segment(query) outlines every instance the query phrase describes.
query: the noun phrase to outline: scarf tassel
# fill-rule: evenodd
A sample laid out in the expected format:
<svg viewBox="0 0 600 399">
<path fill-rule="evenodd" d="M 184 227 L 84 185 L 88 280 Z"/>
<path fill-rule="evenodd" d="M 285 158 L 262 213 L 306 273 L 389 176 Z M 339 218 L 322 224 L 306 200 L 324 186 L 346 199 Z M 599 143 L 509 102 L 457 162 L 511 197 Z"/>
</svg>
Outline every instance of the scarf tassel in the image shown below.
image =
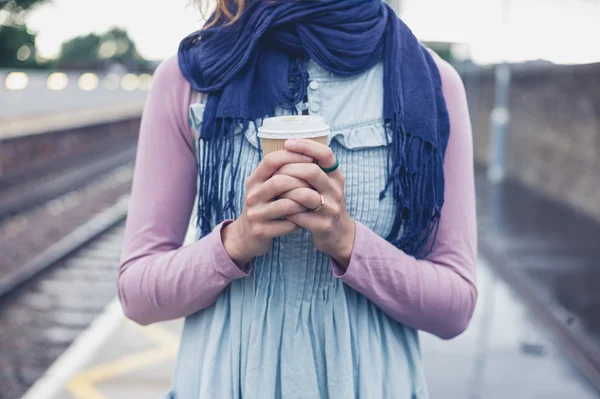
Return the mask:
<svg viewBox="0 0 600 399">
<path fill-rule="evenodd" d="M 241 132 L 246 132 L 251 122 L 254 126 L 257 133 L 263 119 L 249 121 L 242 118 L 228 118 L 216 117 L 214 130 L 205 138 L 201 135 L 199 140 L 201 151 L 200 157 L 201 161 L 198 166 L 199 182 L 199 194 L 197 210 L 198 214 L 198 224 L 201 234 L 201 238 L 210 233 L 215 225 L 228 218 L 235 219 L 238 215 L 235 203 L 237 196 L 235 185 L 238 175 L 242 152 L 240 140 L 239 148 L 235 149 L 235 130 L 241 127 Z M 301 102 L 305 96 L 308 79 L 308 74 L 305 61 L 296 58 L 289 63 L 289 92 L 286 100 L 279 107 L 291 110 L 293 114 L 298 113 L 295 105 Z M 229 178 L 229 188 L 225 194 L 222 183 Z M 259 144 L 259 151 L 261 158 L 260 140 L 256 139 Z M 275 116 L 274 112 L 266 116 Z M 206 126 L 209 130 L 211 126 Z"/>
<path fill-rule="evenodd" d="M 241 123 L 244 130 L 248 128 L 248 122 L 231 118 L 217 118 L 215 125 L 215 136 L 205 139 L 199 138 L 200 162 L 198 166 L 199 182 L 199 194 L 197 210 L 198 214 L 198 224 L 200 228 L 201 238 L 210 233 L 216 224 L 227 218 L 236 219 L 238 214 L 235 204 L 236 197 L 235 188 L 235 183 L 239 170 L 241 150 L 235 151 L 235 127 Z M 227 177 L 231 180 L 228 188 L 223 188 L 222 184 Z"/>
<path fill-rule="evenodd" d="M 396 205 L 396 209 L 391 231 L 385 239 L 408 254 L 420 259 L 427 257 L 431 253 L 437 237 L 441 212 L 441 205 L 430 205 L 440 203 L 438 196 L 439 191 L 443 192 L 443 187 L 437 187 L 436 182 L 440 181 L 438 174 L 443 161 L 440 151 L 431 143 L 405 130 L 401 115 L 395 114 L 385 126 L 392 132 L 393 142 L 387 141 L 388 152 L 387 163 L 388 174 L 385 187 L 380 193 L 379 200 L 384 199 L 390 188 Z M 415 147 L 419 148 L 418 152 L 413 151 Z M 410 166 L 416 163 L 416 169 Z"/>
</svg>

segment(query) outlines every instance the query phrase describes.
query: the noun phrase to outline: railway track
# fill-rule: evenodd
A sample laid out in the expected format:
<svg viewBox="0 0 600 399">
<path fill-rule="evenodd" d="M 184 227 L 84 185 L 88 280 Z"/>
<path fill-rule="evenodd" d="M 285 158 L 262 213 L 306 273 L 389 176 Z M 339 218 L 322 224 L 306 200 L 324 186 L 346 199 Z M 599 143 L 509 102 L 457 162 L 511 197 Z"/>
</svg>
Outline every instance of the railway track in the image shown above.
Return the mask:
<svg viewBox="0 0 600 399">
<path fill-rule="evenodd" d="M 116 279 L 124 221 L 128 209 L 126 195 L 113 205 L 40 254 L 33 260 L 25 265 L 18 281 L 13 279 L 9 284 L 1 285 L 0 310 L 0 382 L 0 399 L 17 399 L 31 386 L 71 343 L 94 319 L 116 294 Z"/>
<path fill-rule="evenodd" d="M 102 175 L 108 173 L 121 166 L 133 162 L 136 149 L 136 140 L 126 140 L 122 142 L 117 142 L 94 153 L 82 154 L 49 164 L 39 166 L 26 172 L 0 179 L 0 221 L 1 221 L 45 203 L 66 193 L 82 187 Z"/>
<path fill-rule="evenodd" d="M 136 145 L 136 138 L 130 130 L 123 130 L 121 137 L 116 130 L 132 128 L 129 124 L 94 127 L 55 133 L 51 132 L 32 138 L 23 138 L 21 145 L 14 140 L 9 144 L 26 156 L 31 157 L 32 163 L 0 177 L 0 399 L 15 399 L 20 397 L 45 371 L 71 343 L 98 315 L 116 294 L 116 279 L 124 222 L 132 179 Z M 5 150 L 2 161 L 13 162 Z M 60 151 L 61 156 L 44 155 Z M 63 144 L 53 143 L 54 139 L 63 140 Z M 101 137 L 104 130 L 107 137 Z M 37 158 L 45 160 L 36 163 Z"/>
<path fill-rule="evenodd" d="M 73 162 L 48 165 L 43 171 L 39 168 L 24 175 L 17 181 L 16 177 L 0 180 L 0 297 L 6 290 L 7 280 L 20 279 L 24 265 L 33 260 L 35 255 L 42 252 L 83 224 L 92 216 L 110 206 L 121 196 L 129 192 L 131 186 L 136 143 L 129 141 L 126 145 L 122 143 L 98 153 L 74 157 Z"/>
</svg>

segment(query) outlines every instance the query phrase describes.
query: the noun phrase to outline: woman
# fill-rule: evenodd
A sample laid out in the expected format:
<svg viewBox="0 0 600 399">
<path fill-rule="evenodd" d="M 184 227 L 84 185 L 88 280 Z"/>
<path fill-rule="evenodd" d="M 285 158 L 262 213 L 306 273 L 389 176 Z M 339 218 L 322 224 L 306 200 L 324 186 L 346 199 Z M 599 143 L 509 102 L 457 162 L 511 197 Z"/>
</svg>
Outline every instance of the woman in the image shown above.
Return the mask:
<svg viewBox="0 0 600 399">
<path fill-rule="evenodd" d="M 476 229 L 471 132 L 464 90 L 459 77 L 449 65 L 423 48 L 390 8 L 379 0 L 298 1 L 294 0 L 219 0 L 207 27 L 182 41 L 177 58 L 168 59 L 157 69 L 142 120 L 129 215 L 118 283 L 119 294 L 126 316 L 141 324 L 186 317 L 171 393 L 171 398 L 428 398 L 416 330 L 423 330 L 449 340 L 466 329 L 475 306 Z M 289 114 L 322 115 L 331 127 L 330 146 L 303 140 L 288 140 L 285 149 L 262 158 L 255 130 L 263 117 Z M 198 199 L 197 242 L 181 248 L 196 195 Z"/>
</svg>

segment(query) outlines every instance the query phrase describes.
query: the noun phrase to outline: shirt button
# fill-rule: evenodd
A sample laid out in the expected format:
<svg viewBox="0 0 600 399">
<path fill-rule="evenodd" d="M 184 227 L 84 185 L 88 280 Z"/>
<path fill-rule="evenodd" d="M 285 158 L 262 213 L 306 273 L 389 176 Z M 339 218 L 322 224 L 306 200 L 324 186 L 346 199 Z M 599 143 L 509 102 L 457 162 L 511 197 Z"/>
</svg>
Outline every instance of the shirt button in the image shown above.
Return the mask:
<svg viewBox="0 0 600 399">
<path fill-rule="evenodd" d="M 318 104 L 313 103 L 313 104 L 310 105 L 310 111 L 315 113 L 319 111 L 320 108 Z"/>
<path fill-rule="evenodd" d="M 312 90 L 316 90 L 320 87 L 319 83 L 315 81 L 311 81 L 309 85 L 309 88 Z"/>
</svg>

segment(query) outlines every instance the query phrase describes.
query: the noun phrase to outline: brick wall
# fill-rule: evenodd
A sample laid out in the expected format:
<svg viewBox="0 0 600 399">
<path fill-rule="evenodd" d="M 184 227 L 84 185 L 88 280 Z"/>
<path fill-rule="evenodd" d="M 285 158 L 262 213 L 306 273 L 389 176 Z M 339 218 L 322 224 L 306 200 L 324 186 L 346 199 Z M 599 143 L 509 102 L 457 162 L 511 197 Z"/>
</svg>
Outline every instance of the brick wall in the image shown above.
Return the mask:
<svg viewBox="0 0 600 399">
<path fill-rule="evenodd" d="M 600 220 L 600 63 L 575 66 L 536 66 L 518 67 L 513 70 L 510 97 L 511 122 L 509 126 L 506 147 L 506 163 L 508 176 L 519 180 L 527 185 Z M 493 103 L 493 69 L 483 69 L 462 74 L 469 96 L 474 128 L 475 152 L 476 161 L 483 165 L 489 164 L 490 126 L 490 115 Z"/>
</svg>

